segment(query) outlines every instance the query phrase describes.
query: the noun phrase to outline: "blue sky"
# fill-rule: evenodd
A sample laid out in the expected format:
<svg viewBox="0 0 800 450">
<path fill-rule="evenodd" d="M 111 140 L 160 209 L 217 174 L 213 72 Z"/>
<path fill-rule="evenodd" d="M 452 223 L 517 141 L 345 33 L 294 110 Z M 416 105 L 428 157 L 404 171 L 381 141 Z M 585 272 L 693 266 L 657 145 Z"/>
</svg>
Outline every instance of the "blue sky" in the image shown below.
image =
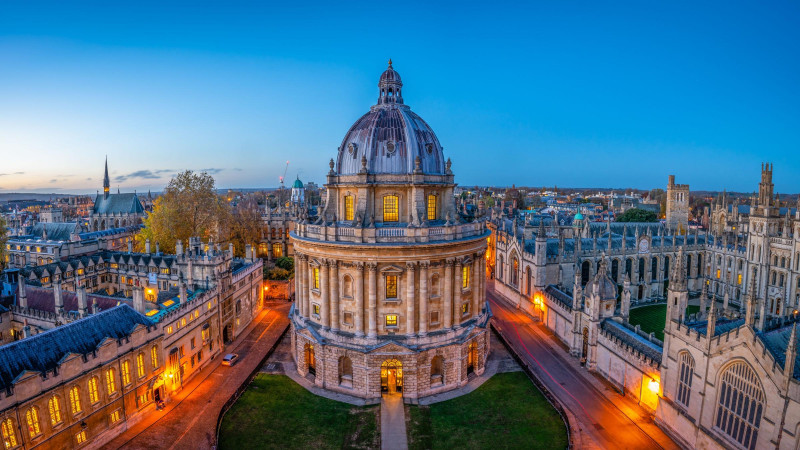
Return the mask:
<svg viewBox="0 0 800 450">
<path fill-rule="evenodd" d="M 103 158 L 108 155 L 114 189 L 160 190 L 177 169 L 211 170 L 219 187 L 273 187 L 290 159 L 288 177 L 321 182 L 346 131 L 377 99 L 377 79 L 391 57 L 404 80 L 404 100 L 434 128 L 461 185 L 551 185 L 581 187 L 663 187 L 670 172 L 695 189 L 757 190 L 760 161 L 774 161 L 776 190 L 783 193 L 800 192 L 800 26 L 800 5 L 796 2 L 663 2 L 467 2 L 337 3 L 143 2 L 7 2 L 0 3 L 0 191 L 94 192 L 101 184 Z"/>
</svg>

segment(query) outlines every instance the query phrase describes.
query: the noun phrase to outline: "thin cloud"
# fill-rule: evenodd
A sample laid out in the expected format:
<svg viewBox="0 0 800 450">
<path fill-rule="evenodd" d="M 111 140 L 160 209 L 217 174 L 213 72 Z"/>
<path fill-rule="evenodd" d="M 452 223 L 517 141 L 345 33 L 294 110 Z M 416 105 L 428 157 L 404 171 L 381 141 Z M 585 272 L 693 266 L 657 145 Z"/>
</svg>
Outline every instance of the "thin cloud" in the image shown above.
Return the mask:
<svg viewBox="0 0 800 450">
<path fill-rule="evenodd" d="M 225 170 L 226 169 L 218 168 L 205 168 L 207 169 L 202 169 L 199 171 L 204 172 L 205 172 L 209 174 L 217 174 Z"/>
<path fill-rule="evenodd" d="M 158 179 L 162 177 L 158 173 L 168 172 L 168 169 L 162 169 L 154 171 L 148 170 L 141 170 L 137 171 L 124 175 L 120 175 L 115 177 L 115 181 L 119 182 L 123 182 L 127 180 L 136 178 L 143 179 Z"/>
</svg>

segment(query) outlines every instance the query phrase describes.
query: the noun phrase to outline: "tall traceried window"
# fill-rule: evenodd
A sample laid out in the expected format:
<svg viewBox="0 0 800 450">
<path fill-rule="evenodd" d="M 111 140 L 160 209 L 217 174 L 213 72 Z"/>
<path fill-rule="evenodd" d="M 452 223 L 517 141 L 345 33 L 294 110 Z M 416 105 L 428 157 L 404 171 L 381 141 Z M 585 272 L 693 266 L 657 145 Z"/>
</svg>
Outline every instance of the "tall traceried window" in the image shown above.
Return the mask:
<svg viewBox="0 0 800 450">
<path fill-rule="evenodd" d="M 273 243 L 272 246 L 272 254 L 274 258 L 279 258 L 283 256 L 283 251 L 282 244 L 280 243 Z"/>
<path fill-rule="evenodd" d="M 765 401 L 765 395 L 756 374 L 748 364 L 742 361 L 738 361 L 725 368 L 720 378 L 717 406 L 715 416 L 714 428 L 723 434 L 729 439 L 748 449 L 755 449 Z"/>
<path fill-rule="evenodd" d="M 59 398 L 55 395 L 49 399 L 48 404 L 49 413 L 52 427 L 62 422 L 62 417 L 60 403 Z"/>
<path fill-rule="evenodd" d="M 397 275 L 386 275 L 386 286 L 385 293 L 387 299 L 393 299 L 397 298 L 398 288 L 398 279 Z"/>
<path fill-rule="evenodd" d="M 122 364 L 122 382 L 123 386 L 125 386 L 131 383 L 130 365 L 130 361 L 124 361 Z"/>
<path fill-rule="evenodd" d="M 431 221 L 436 220 L 437 216 L 437 196 L 433 194 L 429 194 L 427 198 L 427 220 Z"/>
<path fill-rule="evenodd" d="M 108 394 L 111 395 L 116 392 L 116 387 L 115 370 L 112 368 L 106 371 L 106 382 Z"/>
<path fill-rule="evenodd" d="M 313 269 L 312 267 L 312 283 L 313 289 L 319 289 L 320 287 L 320 272 L 318 267 L 314 267 Z"/>
<path fill-rule="evenodd" d="M 94 404 L 99 401 L 98 382 L 97 377 L 91 377 L 88 383 L 88 387 L 90 403 Z"/>
<path fill-rule="evenodd" d="M 397 196 L 393 195 L 388 195 L 383 198 L 383 222 L 399 222 L 399 200 Z"/>
<path fill-rule="evenodd" d="M 2 432 L 2 437 L 6 448 L 12 448 L 18 445 L 17 439 L 13 422 L 10 418 L 3 420 L 0 427 Z"/>
<path fill-rule="evenodd" d="M 38 409 L 35 407 L 31 407 L 26 413 L 26 421 L 28 428 L 28 433 L 30 438 L 32 439 L 41 434 L 41 429 Z"/>
<path fill-rule="evenodd" d="M 70 389 L 69 394 L 69 398 L 72 415 L 77 414 L 82 411 L 79 389 L 76 385 Z"/>
<path fill-rule="evenodd" d="M 159 367 L 158 348 L 158 347 L 154 345 L 151 349 L 151 356 L 152 366 L 154 370 L 158 368 Z"/>
<path fill-rule="evenodd" d="M 138 378 L 142 378 L 145 376 L 146 372 L 144 362 L 144 355 L 143 353 L 139 353 L 136 360 L 137 366 L 137 374 Z"/>
<path fill-rule="evenodd" d="M 517 286 L 519 282 L 519 263 L 518 259 L 514 256 L 512 265 L 513 271 L 511 274 L 511 284 L 515 286 Z"/>
<path fill-rule="evenodd" d="M 346 195 L 344 198 L 344 220 L 349 221 L 354 221 L 354 200 L 352 195 Z"/>
<path fill-rule="evenodd" d="M 471 267 L 468 265 L 464 265 L 462 268 L 462 289 L 467 289 L 470 285 L 471 280 L 470 279 L 471 271 Z"/>
<path fill-rule="evenodd" d="M 677 394 L 677 401 L 681 404 L 688 408 L 690 399 L 692 381 L 695 362 L 689 352 L 684 351 L 679 354 L 679 374 Z"/>
</svg>

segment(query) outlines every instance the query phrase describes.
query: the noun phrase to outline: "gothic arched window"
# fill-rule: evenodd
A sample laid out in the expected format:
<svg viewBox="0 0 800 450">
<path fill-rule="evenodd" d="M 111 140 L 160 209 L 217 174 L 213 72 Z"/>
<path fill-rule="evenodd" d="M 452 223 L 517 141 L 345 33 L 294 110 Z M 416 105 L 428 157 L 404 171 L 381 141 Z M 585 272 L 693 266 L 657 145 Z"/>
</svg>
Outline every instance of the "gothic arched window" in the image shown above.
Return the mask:
<svg viewBox="0 0 800 450">
<path fill-rule="evenodd" d="M 679 373 L 677 395 L 677 401 L 681 404 L 688 408 L 690 400 L 691 388 L 695 364 L 694 360 L 688 351 L 684 351 L 679 354 Z"/>
<path fill-rule="evenodd" d="M 529 266 L 526 270 L 526 295 L 531 295 L 532 274 Z"/>
<path fill-rule="evenodd" d="M 765 396 L 757 376 L 751 367 L 743 361 L 737 361 L 725 368 L 721 374 L 720 379 L 717 406 L 715 416 L 714 428 L 729 439 L 748 449 L 756 448 L 758 433 L 764 406 Z"/>
<path fill-rule="evenodd" d="M 513 261 L 512 265 L 513 269 L 511 276 L 511 281 L 512 285 L 517 286 L 518 286 L 519 280 L 519 262 L 517 258 L 518 257 L 513 257 Z"/>
</svg>

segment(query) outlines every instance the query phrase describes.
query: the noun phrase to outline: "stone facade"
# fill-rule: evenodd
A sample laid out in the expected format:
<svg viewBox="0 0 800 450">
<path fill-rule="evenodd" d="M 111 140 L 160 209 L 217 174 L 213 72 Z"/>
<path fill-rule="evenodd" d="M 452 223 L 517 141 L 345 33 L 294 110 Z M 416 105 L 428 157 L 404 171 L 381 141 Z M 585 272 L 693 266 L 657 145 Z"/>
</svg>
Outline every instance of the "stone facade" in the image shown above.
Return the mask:
<svg viewBox="0 0 800 450">
<path fill-rule="evenodd" d="M 667 188 L 666 213 L 666 225 L 667 229 L 674 233 L 683 234 L 688 231 L 689 203 L 689 184 L 675 184 L 675 176 L 670 174 Z"/>
<path fill-rule="evenodd" d="M 390 67 L 381 78 L 379 103 L 352 127 L 339 150 L 339 171 L 332 159 L 327 180 L 325 206 L 316 220 L 300 219 L 291 235 L 295 253 L 297 302 L 291 313 L 293 351 L 300 375 L 314 376 L 315 383 L 321 387 L 369 399 L 378 398 L 382 392 L 400 391 L 408 401 L 465 385 L 468 373 L 483 373 L 489 343 L 487 326 L 490 313 L 485 302 L 484 285 L 486 239 L 489 233 L 483 222 L 465 222 L 455 209 L 453 175 L 433 132 L 401 103 L 399 75 Z M 403 117 L 416 117 L 416 123 L 399 123 L 399 130 L 381 122 L 380 117 L 396 115 L 401 110 Z M 349 159 L 360 161 L 357 170 Z M 383 136 L 374 141 L 364 136 Z"/>
</svg>

